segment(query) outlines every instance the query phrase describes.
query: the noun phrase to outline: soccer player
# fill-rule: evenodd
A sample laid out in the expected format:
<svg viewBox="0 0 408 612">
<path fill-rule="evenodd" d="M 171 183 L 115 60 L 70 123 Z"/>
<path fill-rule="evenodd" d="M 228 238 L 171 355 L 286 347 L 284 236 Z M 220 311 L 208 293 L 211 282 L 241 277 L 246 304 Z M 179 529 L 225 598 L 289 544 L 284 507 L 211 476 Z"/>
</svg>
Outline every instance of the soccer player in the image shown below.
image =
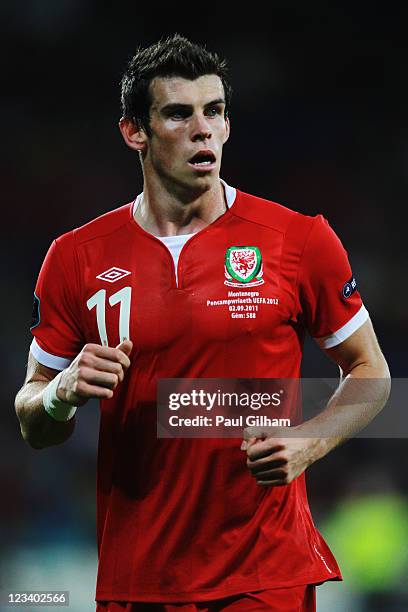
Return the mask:
<svg viewBox="0 0 408 612">
<path fill-rule="evenodd" d="M 241 192 L 219 179 L 221 156 L 230 131 L 229 110 L 231 92 L 224 60 L 177 35 L 136 52 L 123 77 L 121 133 L 127 145 L 140 156 L 144 178 L 144 191 L 133 201 L 55 239 L 43 264 L 35 290 L 33 333 L 26 380 L 15 401 L 23 438 L 36 449 L 64 442 L 74 431 L 76 414 L 91 397 L 101 400 L 97 504 L 99 565 L 96 596 L 98 612 L 176 611 L 314 611 L 315 584 L 341 577 L 338 566 L 311 519 L 305 489 L 304 470 L 370 421 L 387 400 L 389 374 L 341 243 L 322 216 L 307 217 L 270 201 Z M 299 378 L 304 332 L 308 331 L 342 370 L 344 379 L 325 410 L 314 420 L 298 425 L 298 436 L 278 439 L 267 429 L 248 428 L 241 449 L 234 439 L 156 439 L 156 382 L 163 378 Z M 262 300 L 250 317 L 238 317 L 225 305 L 230 291 L 246 296 L 252 286 Z M 373 378 L 370 396 L 352 397 L 352 381 Z M 331 435 L 320 438 L 310 435 L 316 424 L 330 429 Z"/>
</svg>

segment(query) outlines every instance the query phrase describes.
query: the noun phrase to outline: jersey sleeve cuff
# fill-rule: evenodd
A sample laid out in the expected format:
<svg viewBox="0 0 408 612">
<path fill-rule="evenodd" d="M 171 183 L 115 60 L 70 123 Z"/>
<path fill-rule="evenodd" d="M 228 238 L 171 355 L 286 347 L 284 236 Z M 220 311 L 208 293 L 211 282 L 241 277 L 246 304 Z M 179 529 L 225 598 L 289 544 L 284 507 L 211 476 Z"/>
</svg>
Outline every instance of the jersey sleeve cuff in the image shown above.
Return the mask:
<svg viewBox="0 0 408 612">
<path fill-rule="evenodd" d="M 57 370 L 62 370 L 69 366 L 72 360 L 70 359 L 56 356 L 45 351 L 40 347 L 35 338 L 32 341 L 30 348 L 30 351 L 37 361 L 43 365 L 50 368 Z"/>
<path fill-rule="evenodd" d="M 347 339 L 360 327 L 364 324 L 369 317 L 369 314 L 364 305 L 362 305 L 359 311 L 344 325 L 340 329 L 328 336 L 317 338 L 314 339 L 322 349 L 327 349 L 335 347 Z"/>
</svg>

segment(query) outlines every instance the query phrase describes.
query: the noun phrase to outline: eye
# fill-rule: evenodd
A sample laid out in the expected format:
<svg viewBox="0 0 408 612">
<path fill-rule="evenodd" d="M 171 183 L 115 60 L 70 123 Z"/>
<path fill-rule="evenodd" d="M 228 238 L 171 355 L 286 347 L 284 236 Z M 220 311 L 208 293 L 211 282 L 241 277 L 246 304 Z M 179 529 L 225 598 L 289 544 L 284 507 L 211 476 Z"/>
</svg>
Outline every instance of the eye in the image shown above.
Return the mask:
<svg viewBox="0 0 408 612">
<path fill-rule="evenodd" d="M 219 106 L 211 106 L 206 109 L 205 114 L 210 117 L 214 117 L 222 113 L 222 108 Z"/>
<path fill-rule="evenodd" d="M 174 108 L 176 109 L 169 110 L 166 114 L 167 117 L 173 120 L 178 121 L 186 119 L 190 114 L 190 113 L 187 109 L 179 108 Z"/>
</svg>

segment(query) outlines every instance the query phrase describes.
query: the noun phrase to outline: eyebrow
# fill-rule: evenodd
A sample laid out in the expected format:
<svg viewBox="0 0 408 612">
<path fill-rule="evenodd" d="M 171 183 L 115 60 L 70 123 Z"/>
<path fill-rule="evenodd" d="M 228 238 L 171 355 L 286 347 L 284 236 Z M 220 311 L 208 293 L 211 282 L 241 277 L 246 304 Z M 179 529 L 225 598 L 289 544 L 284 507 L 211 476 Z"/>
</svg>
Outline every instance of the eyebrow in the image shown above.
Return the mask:
<svg viewBox="0 0 408 612">
<path fill-rule="evenodd" d="M 191 109 L 194 107 L 190 104 L 186 104 L 180 103 L 174 102 L 176 103 L 170 103 L 161 108 L 160 111 L 165 113 L 180 109 Z M 218 98 L 205 104 L 203 108 L 208 108 L 208 107 L 220 104 L 225 104 L 225 98 Z"/>
</svg>

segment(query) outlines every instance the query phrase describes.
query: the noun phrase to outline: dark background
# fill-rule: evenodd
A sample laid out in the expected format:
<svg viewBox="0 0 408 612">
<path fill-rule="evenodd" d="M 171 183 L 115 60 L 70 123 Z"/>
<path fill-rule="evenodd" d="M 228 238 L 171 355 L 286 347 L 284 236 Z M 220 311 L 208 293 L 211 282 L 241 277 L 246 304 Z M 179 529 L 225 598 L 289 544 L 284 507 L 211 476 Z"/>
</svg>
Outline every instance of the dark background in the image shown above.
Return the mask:
<svg viewBox="0 0 408 612">
<path fill-rule="evenodd" d="M 97 406 L 83 408 L 76 434 L 65 446 L 38 452 L 24 446 L 13 411 L 13 396 L 23 381 L 30 336 L 32 294 L 41 263 L 52 238 L 134 198 L 143 185 L 137 158 L 124 144 L 116 124 L 120 116 L 119 83 L 125 65 L 139 45 L 144 46 L 176 31 L 228 58 L 233 91 L 230 139 L 225 148 L 222 177 L 235 187 L 282 203 L 307 214 L 324 213 L 348 250 L 358 284 L 394 377 L 406 377 L 407 293 L 406 203 L 408 194 L 407 65 L 408 55 L 404 13 L 395 6 L 370 4 L 270 2 L 268 12 L 253 4 L 240 7 L 205 4 L 157 6 L 150 13 L 135 2 L 103 3 L 87 0 L 28 0 L 21 4 L 6 0 L 0 5 L 3 160 L 0 166 L 3 232 L 1 252 L 5 277 L 2 303 L 3 343 L 0 489 L 3 493 L 0 508 L 2 589 L 65 588 L 72 591 L 72 610 L 92 610 L 94 570 L 94 476 L 97 429 Z M 353 440 L 310 469 L 308 481 L 312 508 L 318 525 L 330 541 L 339 508 L 380 497 L 400 503 L 402 525 L 408 525 L 406 440 Z M 321 609 L 343 610 L 346 604 L 354 610 L 406 610 L 405 592 L 408 570 L 408 541 L 398 537 L 398 553 L 403 559 L 388 581 L 383 570 L 374 585 L 365 574 L 365 558 L 384 559 L 384 551 L 376 550 L 376 538 L 362 561 L 362 582 L 355 581 L 357 570 L 348 571 L 349 550 L 344 552 L 346 585 L 322 588 Z M 337 369 L 308 341 L 303 370 L 307 376 L 334 376 Z"/>
</svg>

